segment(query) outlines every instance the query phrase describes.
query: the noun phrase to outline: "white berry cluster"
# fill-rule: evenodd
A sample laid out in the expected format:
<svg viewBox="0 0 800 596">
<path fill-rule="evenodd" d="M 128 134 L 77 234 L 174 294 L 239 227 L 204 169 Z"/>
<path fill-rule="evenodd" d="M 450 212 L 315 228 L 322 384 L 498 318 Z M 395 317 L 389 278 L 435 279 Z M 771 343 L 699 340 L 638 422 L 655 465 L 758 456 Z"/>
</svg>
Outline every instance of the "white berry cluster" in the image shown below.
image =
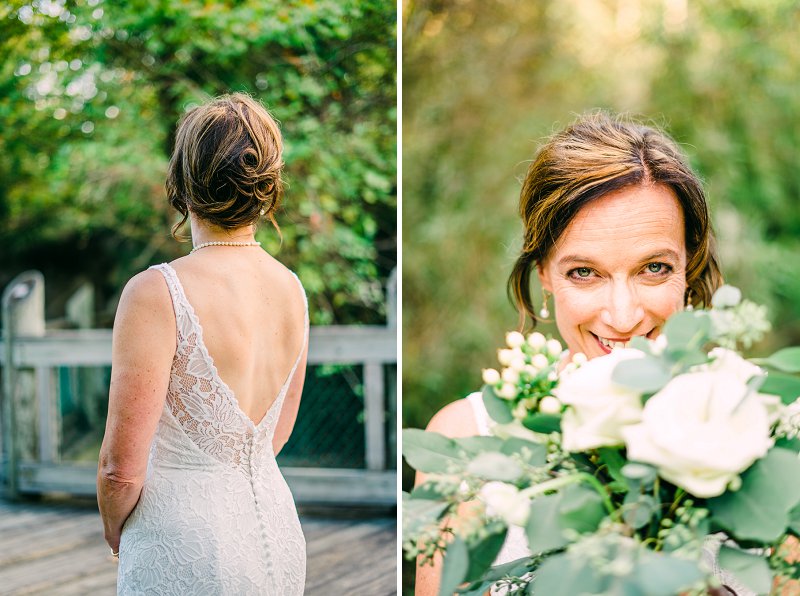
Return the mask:
<svg viewBox="0 0 800 596">
<path fill-rule="evenodd" d="M 562 411 L 562 403 L 550 393 L 558 382 L 558 366 L 564 349 L 558 339 L 548 339 L 540 332 L 533 332 L 526 337 L 517 330 L 506 333 L 506 348 L 498 350 L 498 360 L 502 366 L 500 371 L 493 368 L 484 369 L 482 377 L 485 384 L 491 386 L 497 396 L 514 403 L 512 410 L 514 417 L 519 419 L 530 413 L 557 414 Z M 574 354 L 571 362 L 565 365 L 572 369 L 587 361 L 584 354 Z"/>
</svg>

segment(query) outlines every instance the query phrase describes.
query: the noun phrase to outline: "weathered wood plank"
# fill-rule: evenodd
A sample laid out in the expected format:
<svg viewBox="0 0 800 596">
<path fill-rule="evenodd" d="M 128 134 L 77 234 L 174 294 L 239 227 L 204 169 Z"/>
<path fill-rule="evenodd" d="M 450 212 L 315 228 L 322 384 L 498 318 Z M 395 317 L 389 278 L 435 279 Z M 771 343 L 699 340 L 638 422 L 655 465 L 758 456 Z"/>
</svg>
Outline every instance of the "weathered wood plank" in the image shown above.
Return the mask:
<svg viewBox="0 0 800 596">
<path fill-rule="evenodd" d="M 348 505 L 382 505 L 391 506 L 396 503 L 396 474 L 394 470 L 376 471 L 352 469 L 283 467 L 281 470 L 298 504 L 329 503 Z M 22 492 L 64 491 L 77 496 L 94 496 L 96 492 L 96 463 L 68 463 L 51 464 L 25 463 L 19 465 L 19 487 Z"/>
<path fill-rule="evenodd" d="M 45 337 L 15 337 L 14 365 L 18 367 L 61 366 L 105 366 L 111 363 L 111 329 L 94 329 L 90 330 L 49 331 Z M 379 326 L 312 326 L 310 331 L 308 364 L 378 362 L 395 362 L 397 352 L 396 329 Z M 4 357 L 5 343 L 0 343 L 0 362 Z"/>
<path fill-rule="evenodd" d="M 1 594 L 70 596 L 88 594 L 100 596 L 114 596 L 116 584 L 116 562 L 110 558 L 102 536 L 102 527 L 98 513 L 92 504 L 14 503 L 0 500 L 0 590 Z M 339 519 L 314 517 L 301 511 L 301 522 L 306 536 L 308 556 L 306 594 L 310 596 L 336 594 L 375 596 L 396 594 L 396 526 L 394 518 L 360 519 Z"/>
</svg>

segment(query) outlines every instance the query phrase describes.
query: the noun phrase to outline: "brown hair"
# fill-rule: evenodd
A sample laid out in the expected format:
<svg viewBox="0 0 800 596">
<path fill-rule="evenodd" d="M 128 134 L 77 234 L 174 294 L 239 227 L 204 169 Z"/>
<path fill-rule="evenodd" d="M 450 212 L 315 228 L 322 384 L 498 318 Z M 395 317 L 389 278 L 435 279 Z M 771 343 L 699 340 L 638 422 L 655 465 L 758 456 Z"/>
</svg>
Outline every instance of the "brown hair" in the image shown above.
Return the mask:
<svg viewBox="0 0 800 596">
<path fill-rule="evenodd" d="M 535 326 L 537 320 L 531 295 L 530 278 L 532 270 L 544 261 L 570 222 L 584 205 L 605 194 L 628 186 L 651 184 L 668 186 L 675 194 L 684 214 L 687 257 L 685 302 L 691 297 L 694 305 L 710 304 L 712 294 L 722 283 L 716 252 L 714 234 L 710 224 L 706 199 L 699 179 L 689 166 L 675 142 L 663 131 L 599 111 L 582 116 L 564 130 L 553 135 L 539 151 L 529 168 L 520 195 L 519 212 L 524 224 L 524 243 L 508 282 L 508 294 L 519 310 L 522 323 L 529 314 Z"/>
<path fill-rule="evenodd" d="M 262 211 L 278 230 L 274 215 L 282 194 L 282 138 L 277 123 L 261 104 L 247 95 L 239 93 L 222 96 L 189 111 L 181 118 L 176 134 L 175 147 L 169 163 L 166 184 L 168 201 L 183 217 L 172 229 L 173 237 L 187 220 L 189 211 L 213 225 L 226 229 L 232 229 L 256 223 Z"/>
</svg>

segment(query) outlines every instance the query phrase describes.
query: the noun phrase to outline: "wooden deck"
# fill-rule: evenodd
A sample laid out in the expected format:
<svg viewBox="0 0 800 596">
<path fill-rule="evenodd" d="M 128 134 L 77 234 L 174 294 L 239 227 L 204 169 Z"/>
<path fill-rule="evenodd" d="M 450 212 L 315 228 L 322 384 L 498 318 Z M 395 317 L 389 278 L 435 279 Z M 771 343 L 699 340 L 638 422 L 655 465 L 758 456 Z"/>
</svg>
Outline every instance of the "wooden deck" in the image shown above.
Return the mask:
<svg viewBox="0 0 800 596">
<path fill-rule="evenodd" d="M 96 506 L 92 501 L 63 503 L 55 502 L 34 502 L 12 503 L 0 499 L 0 595 L 115 595 L 117 563 L 111 558 L 102 536 L 102 527 Z M 330 516 L 322 517 L 301 512 L 301 520 L 306 538 L 308 555 L 306 595 L 336 595 L 340 594 L 374 596 L 396 594 L 396 525 L 394 517 L 345 519 Z"/>
</svg>

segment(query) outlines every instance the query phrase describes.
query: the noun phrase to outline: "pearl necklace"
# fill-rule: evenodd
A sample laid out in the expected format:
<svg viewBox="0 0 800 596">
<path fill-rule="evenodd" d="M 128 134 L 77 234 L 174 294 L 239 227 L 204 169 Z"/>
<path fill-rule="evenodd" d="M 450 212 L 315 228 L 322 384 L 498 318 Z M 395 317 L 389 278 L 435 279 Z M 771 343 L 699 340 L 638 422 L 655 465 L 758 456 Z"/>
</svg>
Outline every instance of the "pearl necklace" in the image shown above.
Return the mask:
<svg viewBox="0 0 800 596">
<path fill-rule="evenodd" d="M 199 244 L 192 249 L 189 254 L 191 254 L 200 249 L 210 246 L 234 246 L 238 247 L 255 246 L 261 246 L 261 242 L 240 242 L 218 241 L 212 241 Z"/>
</svg>

